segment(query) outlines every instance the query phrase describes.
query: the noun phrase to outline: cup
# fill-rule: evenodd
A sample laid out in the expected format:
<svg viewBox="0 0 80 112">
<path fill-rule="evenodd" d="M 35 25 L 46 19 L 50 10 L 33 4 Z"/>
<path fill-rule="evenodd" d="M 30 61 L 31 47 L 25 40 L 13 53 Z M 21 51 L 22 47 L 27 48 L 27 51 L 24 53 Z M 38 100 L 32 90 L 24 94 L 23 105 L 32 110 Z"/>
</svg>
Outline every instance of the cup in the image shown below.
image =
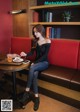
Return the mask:
<svg viewBox="0 0 80 112">
<path fill-rule="evenodd" d="M 12 62 L 13 58 L 12 60 L 12 54 L 7 54 L 7 60 L 8 62 Z"/>
</svg>

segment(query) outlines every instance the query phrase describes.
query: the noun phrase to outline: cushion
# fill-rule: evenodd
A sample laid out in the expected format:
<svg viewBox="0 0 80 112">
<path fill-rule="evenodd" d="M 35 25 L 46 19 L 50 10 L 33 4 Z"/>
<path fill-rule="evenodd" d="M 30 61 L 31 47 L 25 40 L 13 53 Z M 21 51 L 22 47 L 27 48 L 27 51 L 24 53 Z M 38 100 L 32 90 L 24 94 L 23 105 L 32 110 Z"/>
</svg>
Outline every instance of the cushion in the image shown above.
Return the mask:
<svg viewBox="0 0 80 112">
<path fill-rule="evenodd" d="M 79 43 L 79 49 L 78 60 L 78 68 L 80 71 L 80 41 Z"/>
<path fill-rule="evenodd" d="M 51 45 L 48 57 L 48 61 L 49 59 L 50 64 L 54 65 L 63 66 L 65 67 L 77 69 L 77 63 L 78 55 L 79 41 L 75 40 L 63 39 L 55 39 L 51 41 Z"/>
<path fill-rule="evenodd" d="M 25 37 L 15 37 L 11 38 L 11 49 L 12 53 L 15 53 L 19 54 L 23 51 L 27 53 L 28 52 L 31 50 L 31 38 Z"/>
</svg>

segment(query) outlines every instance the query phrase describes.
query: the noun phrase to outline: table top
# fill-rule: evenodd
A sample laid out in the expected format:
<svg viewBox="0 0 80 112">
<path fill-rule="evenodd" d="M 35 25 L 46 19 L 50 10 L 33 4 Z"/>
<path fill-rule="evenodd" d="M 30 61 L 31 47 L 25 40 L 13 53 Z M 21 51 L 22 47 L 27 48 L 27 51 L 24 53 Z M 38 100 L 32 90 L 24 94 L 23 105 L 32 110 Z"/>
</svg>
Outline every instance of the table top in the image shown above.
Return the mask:
<svg viewBox="0 0 80 112">
<path fill-rule="evenodd" d="M 25 69 L 27 69 L 29 67 L 30 63 L 30 61 L 29 61 L 25 63 L 23 63 L 23 62 L 19 64 L 20 63 L 15 63 L 11 62 L 13 63 L 6 62 L 5 58 L 4 60 L 0 61 L 0 70 L 11 72 L 19 71 Z"/>
<path fill-rule="evenodd" d="M 23 63 L 21 62 L 8 62 L 6 58 L 0 61 L 0 65 L 21 65 Z"/>
<path fill-rule="evenodd" d="M 6 54 L 0 54 L 0 61 L 6 58 Z"/>
</svg>

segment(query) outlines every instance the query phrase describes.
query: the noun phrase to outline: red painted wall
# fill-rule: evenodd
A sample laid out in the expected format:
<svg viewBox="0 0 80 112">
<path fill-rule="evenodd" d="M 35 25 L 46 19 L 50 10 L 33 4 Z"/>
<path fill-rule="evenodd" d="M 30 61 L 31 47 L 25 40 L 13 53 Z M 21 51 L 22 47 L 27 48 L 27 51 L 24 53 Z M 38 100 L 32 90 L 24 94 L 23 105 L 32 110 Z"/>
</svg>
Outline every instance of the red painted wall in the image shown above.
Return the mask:
<svg viewBox="0 0 80 112">
<path fill-rule="evenodd" d="M 11 44 L 11 37 L 13 36 L 12 29 L 12 15 L 8 14 L 8 11 L 12 10 L 12 0 L 0 0 L 0 53 L 7 53 L 9 51 Z"/>
</svg>

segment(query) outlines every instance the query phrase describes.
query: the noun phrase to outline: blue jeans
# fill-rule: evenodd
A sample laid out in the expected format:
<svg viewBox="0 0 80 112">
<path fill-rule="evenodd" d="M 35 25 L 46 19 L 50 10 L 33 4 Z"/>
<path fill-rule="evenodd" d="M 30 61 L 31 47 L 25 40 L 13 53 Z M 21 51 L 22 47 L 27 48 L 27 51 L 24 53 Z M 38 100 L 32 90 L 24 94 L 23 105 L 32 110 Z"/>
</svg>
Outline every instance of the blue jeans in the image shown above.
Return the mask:
<svg viewBox="0 0 80 112">
<path fill-rule="evenodd" d="M 28 79 L 27 83 L 27 87 L 30 88 L 31 88 L 31 85 L 33 85 L 33 89 L 35 94 L 39 93 L 38 92 L 38 84 L 37 80 L 39 72 L 44 70 L 48 68 L 49 63 L 46 61 L 42 61 L 44 62 L 41 62 L 34 64 L 30 66 Z"/>
</svg>

